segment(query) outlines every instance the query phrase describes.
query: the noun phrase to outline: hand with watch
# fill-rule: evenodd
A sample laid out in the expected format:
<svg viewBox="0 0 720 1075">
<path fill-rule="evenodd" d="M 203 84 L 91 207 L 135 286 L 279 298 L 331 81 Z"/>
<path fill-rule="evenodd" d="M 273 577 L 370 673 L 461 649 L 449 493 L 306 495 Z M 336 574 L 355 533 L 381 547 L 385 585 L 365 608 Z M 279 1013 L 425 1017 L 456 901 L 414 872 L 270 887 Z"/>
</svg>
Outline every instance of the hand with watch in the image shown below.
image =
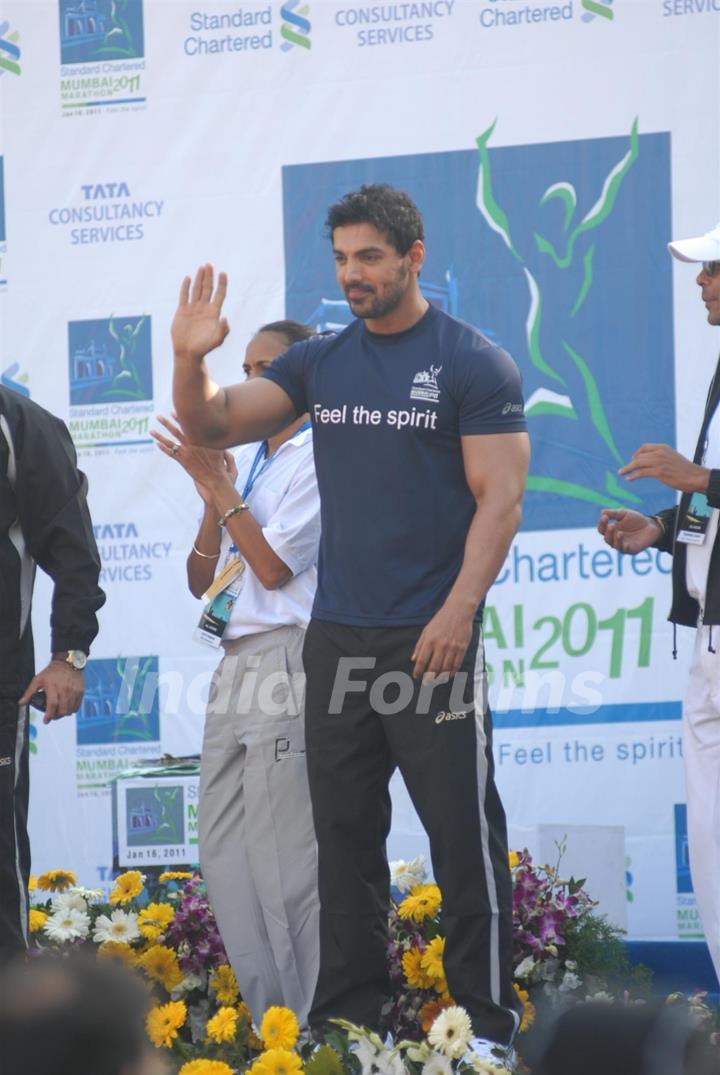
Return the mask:
<svg viewBox="0 0 720 1075">
<path fill-rule="evenodd" d="M 19 700 L 19 705 L 31 704 L 36 708 L 44 709 L 44 724 L 75 712 L 79 709 L 84 693 L 84 684 L 83 671 L 89 656 L 80 649 L 54 652 L 48 665 L 32 679 L 23 695 Z"/>
</svg>

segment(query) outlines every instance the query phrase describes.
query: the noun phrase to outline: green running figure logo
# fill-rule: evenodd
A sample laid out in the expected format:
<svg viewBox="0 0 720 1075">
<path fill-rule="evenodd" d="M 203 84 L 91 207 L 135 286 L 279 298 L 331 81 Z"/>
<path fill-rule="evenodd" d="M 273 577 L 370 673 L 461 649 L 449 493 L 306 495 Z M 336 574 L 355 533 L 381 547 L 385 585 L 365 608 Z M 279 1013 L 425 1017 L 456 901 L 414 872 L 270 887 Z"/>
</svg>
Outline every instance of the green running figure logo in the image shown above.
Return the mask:
<svg viewBox="0 0 720 1075">
<path fill-rule="evenodd" d="M 527 265 L 529 251 L 520 253 L 507 216 L 493 194 L 488 144 L 496 126 L 496 121 L 476 139 L 479 156 L 477 207 L 491 229 L 501 237 L 510 253 L 522 266 L 528 290 L 528 305 L 525 326 L 527 350 L 531 362 L 548 384 L 534 390 L 526 401 L 526 417 L 553 416 L 573 421 L 582 420 L 588 441 L 600 439 L 599 451 L 606 457 L 604 488 L 595 488 L 545 475 L 530 475 L 527 488 L 605 505 L 626 506 L 641 501 L 618 482 L 615 472 L 624 462 L 616 443 L 596 379 L 590 365 L 569 341 L 573 338 L 573 320 L 585 303 L 593 285 L 593 260 L 597 246 L 584 240 L 607 220 L 612 212 L 623 181 L 637 159 L 639 151 L 638 122 L 636 117 L 631 129 L 627 151 L 605 177 L 597 201 L 577 220 L 577 194 L 572 182 L 560 181 L 549 185 L 538 202 L 540 207 L 559 201 L 562 211 L 562 240 L 555 244 L 536 230 L 527 241 L 554 266 L 551 288 L 555 299 L 561 295 L 572 306 L 564 312 L 565 322 L 558 324 L 557 312 L 551 321 L 543 321 L 544 303 L 540 283 Z M 576 381 L 579 372 L 581 387 L 572 398 L 568 384 L 571 371 Z"/>
</svg>

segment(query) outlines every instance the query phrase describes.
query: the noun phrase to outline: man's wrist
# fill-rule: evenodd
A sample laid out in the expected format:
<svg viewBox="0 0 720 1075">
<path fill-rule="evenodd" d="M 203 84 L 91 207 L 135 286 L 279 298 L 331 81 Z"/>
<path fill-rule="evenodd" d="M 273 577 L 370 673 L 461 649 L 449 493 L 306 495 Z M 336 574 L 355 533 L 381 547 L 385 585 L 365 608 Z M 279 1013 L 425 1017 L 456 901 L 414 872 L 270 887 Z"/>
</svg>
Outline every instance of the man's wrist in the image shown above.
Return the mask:
<svg viewBox="0 0 720 1075">
<path fill-rule="evenodd" d="M 648 516 L 649 521 L 655 524 L 659 531 L 658 537 L 663 539 L 667 531 L 667 528 L 665 523 L 661 517 L 657 515 Z"/>
<path fill-rule="evenodd" d="M 173 352 L 175 361 L 182 363 L 196 365 L 200 364 L 205 359 L 205 353 L 198 353 L 185 348 L 174 348 Z"/>
<path fill-rule="evenodd" d="M 82 672 L 88 661 L 88 655 L 86 651 L 78 648 L 73 649 L 53 651 L 51 655 L 51 662 L 63 663 L 78 672 Z"/>
<path fill-rule="evenodd" d="M 697 469 L 698 473 L 697 476 L 696 487 L 691 491 L 706 494 L 710 491 L 709 490 L 710 483 L 713 472 L 709 468 L 698 466 Z M 720 487 L 720 480 L 717 485 Z"/>
<path fill-rule="evenodd" d="M 464 618 L 469 621 L 473 621 L 477 612 L 481 599 L 477 600 L 466 594 L 459 593 L 449 595 L 443 606 L 445 610 L 460 618 Z"/>
</svg>

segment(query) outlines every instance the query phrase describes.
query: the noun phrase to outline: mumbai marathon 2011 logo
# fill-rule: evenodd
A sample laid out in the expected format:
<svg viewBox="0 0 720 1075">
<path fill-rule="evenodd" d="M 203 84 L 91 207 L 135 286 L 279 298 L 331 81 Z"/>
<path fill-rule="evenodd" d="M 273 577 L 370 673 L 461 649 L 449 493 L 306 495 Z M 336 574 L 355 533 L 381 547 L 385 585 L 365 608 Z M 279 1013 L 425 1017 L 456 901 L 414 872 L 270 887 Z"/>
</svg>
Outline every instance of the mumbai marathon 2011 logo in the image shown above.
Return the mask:
<svg viewBox="0 0 720 1075">
<path fill-rule="evenodd" d="M 614 0 L 543 0 L 539 3 L 535 0 L 493 0 L 488 4 L 483 2 L 480 8 L 479 16 L 480 26 L 485 29 L 523 27 L 540 23 L 568 22 L 577 19 L 584 23 L 600 23 L 614 21 L 616 14 Z"/>
<path fill-rule="evenodd" d="M 122 316 L 113 314 L 108 318 L 68 322 L 68 348 L 70 404 L 68 425 L 78 451 L 92 451 L 96 454 L 107 454 L 113 451 L 138 451 L 152 448 L 152 440 L 149 435 L 149 426 L 153 410 L 153 385 L 151 339 L 151 318 L 147 315 Z"/>
<path fill-rule="evenodd" d="M 145 106 L 143 83 L 145 69 L 143 9 L 142 0 L 59 0 L 60 38 L 60 93 L 63 115 L 84 114 L 105 110 L 133 110 Z"/>
<path fill-rule="evenodd" d="M 76 716 L 77 789 L 106 789 L 111 778 L 141 758 L 160 757 L 159 669 L 157 656 L 138 656 L 123 658 L 105 658 L 89 660 L 85 670 L 85 691 L 81 707 Z"/>
<path fill-rule="evenodd" d="M 0 20 L 0 76 L 6 74 L 21 75 L 20 61 L 21 53 L 19 42 L 20 36 L 18 31 L 13 29 L 7 20 Z"/>
</svg>

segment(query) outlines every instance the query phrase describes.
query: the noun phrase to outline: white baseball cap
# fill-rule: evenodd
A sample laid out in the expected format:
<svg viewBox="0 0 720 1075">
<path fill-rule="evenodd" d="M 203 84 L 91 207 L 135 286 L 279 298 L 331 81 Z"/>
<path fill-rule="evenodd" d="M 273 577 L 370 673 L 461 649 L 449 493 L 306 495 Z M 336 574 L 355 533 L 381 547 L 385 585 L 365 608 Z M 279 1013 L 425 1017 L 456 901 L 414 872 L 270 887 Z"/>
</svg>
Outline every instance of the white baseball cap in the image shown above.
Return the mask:
<svg viewBox="0 0 720 1075">
<path fill-rule="evenodd" d="M 701 236 L 682 240 L 673 241 L 667 244 L 671 254 L 680 261 L 689 262 L 708 262 L 720 260 L 720 221 L 715 228 Z"/>
</svg>

